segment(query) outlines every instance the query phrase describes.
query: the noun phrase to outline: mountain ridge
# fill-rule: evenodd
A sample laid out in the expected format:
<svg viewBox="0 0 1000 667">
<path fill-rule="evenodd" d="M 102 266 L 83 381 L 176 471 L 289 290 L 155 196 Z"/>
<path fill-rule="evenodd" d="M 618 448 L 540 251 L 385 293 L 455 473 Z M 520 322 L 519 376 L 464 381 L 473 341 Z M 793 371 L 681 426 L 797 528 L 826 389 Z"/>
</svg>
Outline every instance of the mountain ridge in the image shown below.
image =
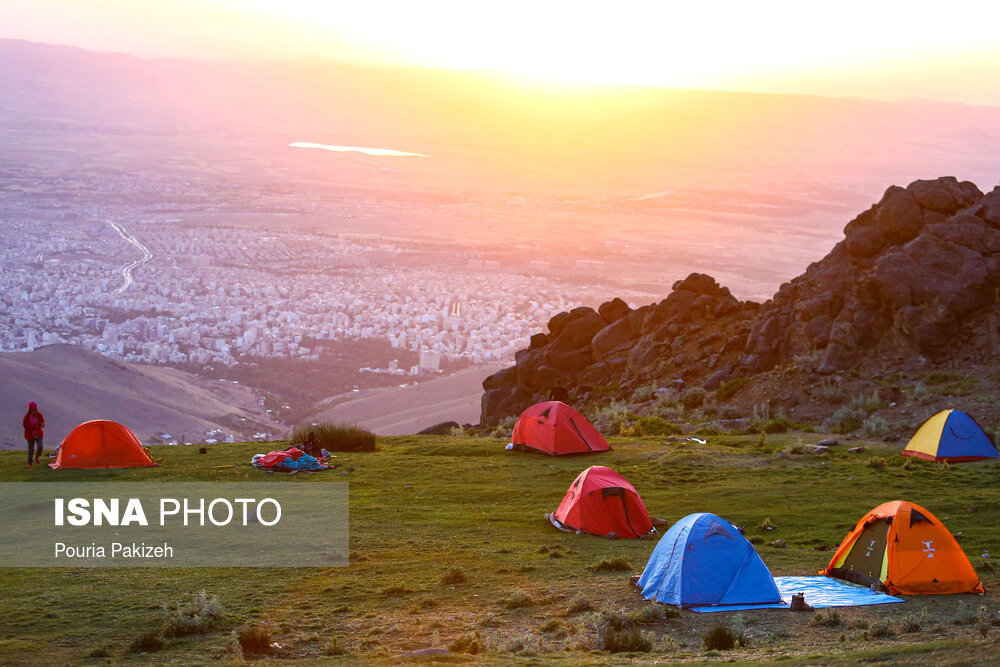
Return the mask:
<svg viewBox="0 0 1000 667">
<path fill-rule="evenodd" d="M 846 224 L 844 238 L 822 259 L 810 265 L 803 274 L 782 285 L 772 298 L 762 304 L 739 300 L 708 275 L 695 273 L 675 283 L 666 300 L 633 309 L 617 298 L 596 309 L 579 308 L 553 316 L 546 332 L 533 335 L 530 348 L 517 352 L 514 365 L 483 380 L 481 422 L 490 426 L 543 398 L 558 377 L 580 403 L 593 402 L 602 396 L 626 398 L 642 384 L 674 382 L 713 391 L 730 378 L 751 378 L 788 364 L 820 377 L 847 372 L 926 368 L 991 360 L 1000 350 L 1000 185 L 985 195 L 972 182 L 945 177 L 888 188 L 881 200 Z"/>
</svg>

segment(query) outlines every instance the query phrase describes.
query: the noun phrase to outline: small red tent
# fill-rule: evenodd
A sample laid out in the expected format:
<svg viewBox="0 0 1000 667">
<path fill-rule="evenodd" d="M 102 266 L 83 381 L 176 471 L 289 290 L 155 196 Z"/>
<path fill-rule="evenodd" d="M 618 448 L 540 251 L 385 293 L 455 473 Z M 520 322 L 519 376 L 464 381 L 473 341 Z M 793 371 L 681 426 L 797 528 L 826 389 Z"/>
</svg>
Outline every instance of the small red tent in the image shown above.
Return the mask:
<svg viewBox="0 0 1000 667">
<path fill-rule="evenodd" d="M 73 429 L 62 442 L 55 459 L 48 464 L 54 469 L 81 469 L 147 467 L 156 465 L 143 450 L 140 442 L 128 428 L 118 423 L 104 420 L 94 420 L 82 424 Z"/>
<path fill-rule="evenodd" d="M 632 485 L 623 477 L 611 469 L 603 466 L 593 466 L 581 472 L 570 486 L 556 512 L 549 517 L 555 527 L 604 536 L 613 536 L 621 538 L 639 538 L 653 532 L 653 524 L 642 500 Z"/>
<path fill-rule="evenodd" d="M 552 455 L 559 455 L 596 452 L 610 450 L 610 445 L 589 421 L 568 405 L 557 401 L 549 401 L 536 404 L 525 410 L 520 416 L 513 430 L 512 439 L 513 449 L 529 449 Z"/>
</svg>

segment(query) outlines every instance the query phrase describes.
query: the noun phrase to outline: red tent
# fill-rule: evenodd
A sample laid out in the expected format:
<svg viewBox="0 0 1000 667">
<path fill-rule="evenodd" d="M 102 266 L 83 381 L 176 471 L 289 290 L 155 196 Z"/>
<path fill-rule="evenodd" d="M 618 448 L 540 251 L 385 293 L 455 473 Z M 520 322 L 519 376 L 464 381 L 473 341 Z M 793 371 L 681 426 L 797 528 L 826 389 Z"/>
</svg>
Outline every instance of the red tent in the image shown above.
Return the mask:
<svg viewBox="0 0 1000 667">
<path fill-rule="evenodd" d="M 82 424 L 73 429 L 62 442 L 55 459 L 50 462 L 50 467 L 54 469 L 82 469 L 144 467 L 156 465 L 143 450 L 140 442 L 128 428 L 118 423 L 104 420 L 94 420 Z"/>
<path fill-rule="evenodd" d="M 550 518 L 556 527 L 604 536 L 613 535 L 620 538 L 639 538 L 653 531 L 653 524 L 641 498 L 632 485 L 623 477 L 609 468 L 602 466 L 592 466 L 582 472 L 570 486 L 557 510 Z"/>
<path fill-rule="evenodd" d="M 608 443 L 589 421 L 568 405 L 557 401 L 549 401 L 536 404 L 525 410 L 520 416 L 513 430 L 512 443 L 515 449 L 529 449 L 552 455 L 559 455 L 605 451 L 610 449 Z"/>
</svg>

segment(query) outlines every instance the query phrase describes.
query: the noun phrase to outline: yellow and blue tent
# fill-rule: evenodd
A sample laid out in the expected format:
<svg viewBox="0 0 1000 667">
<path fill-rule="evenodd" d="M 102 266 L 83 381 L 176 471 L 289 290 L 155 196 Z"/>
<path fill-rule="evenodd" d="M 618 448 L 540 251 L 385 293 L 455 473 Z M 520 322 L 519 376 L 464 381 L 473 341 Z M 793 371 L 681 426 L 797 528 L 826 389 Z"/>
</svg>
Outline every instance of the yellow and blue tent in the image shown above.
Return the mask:
<svg viewBox="0 0 1000 667">
<path fill-rule="evenodd" d="M 912 437 L 902 452 L 902 456 L 910 456 L 933 461 L 960 462 L 981 460 L 998 457 L 998 448 L 973 418 L 960 410 L 948 409 L 935 414 L 925 422 Z"/>
</svg>

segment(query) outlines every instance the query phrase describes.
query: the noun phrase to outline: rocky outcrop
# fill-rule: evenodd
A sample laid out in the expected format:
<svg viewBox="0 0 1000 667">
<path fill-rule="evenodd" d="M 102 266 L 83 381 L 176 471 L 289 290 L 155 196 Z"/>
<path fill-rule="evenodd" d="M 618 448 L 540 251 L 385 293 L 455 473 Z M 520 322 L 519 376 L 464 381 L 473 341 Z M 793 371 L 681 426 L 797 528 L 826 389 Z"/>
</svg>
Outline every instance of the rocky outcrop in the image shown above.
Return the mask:
<svg viewBox="0 0 1000 667">
<path fill-rule="evenodd" d="M 615 387 L 626 390 L 650 383 L 700 385 L 711 392 L 731 377 L 748 376 L 790 363 L 804 364 L 821 375 L 859 366 L 885 367 L 922 359 L 938 361 L 987 352 L 996 342 L 984 324 L 996 314 L 1000 281 L 1000 186 L 985 196 L 974 184 L 949 177 L 890 187 L 879 202 L 847 224 L 844 239 L 802 275 L 784 284 L 765 305 L 739 301 L 707 274 L 693 274 L 675 284 L 666 299 L 634 310 L 618 298 L 597 308 L 579 308 L 556 315 L 548 323 L 548 332 L 532 335 L 530 347 L 517 353 L 515 366 L 496 373 L 483 382 L 482 421 L 489 425 L 544 398 L 557 377 L 578 400 L 586 400 L 597 390 Z"/>
<path fill-rule="evenodd" d="M 753 311 L 753 305 L 741 303 L 708 275 L 694 274 L 674 285 L 672 293 L 661 302 L 633 310 L 620 298 L 603 304 L 597 309 L 579 308 L 553 316 L 548 325 L 548 332 L 531 336 L 531 346 L 515 355 L 515 366 L 501 370 L 483 382 L 482 417 L 483 424 L 491 424 L 506 416 L 518 413 L 533 403 L 545 398 L 557 378 L 578 397 L 588 395 L 596 389 L 612 383 L 634 385 L 649 381 L 663 369 L 673 369 L 682 376 L 687 375 L 689 361 L 709 371 L 718 370 L 724 358 L 731 364 L 737 361 L 742 348 L 720 334 L 702 335 L 698 332 L 724 320 L 733 320 L 736 313 Z M 750 330 L 748 322 L 736 338 Z"/>
<path fill-rule="evenodd" d="M 995 288 L 1000 285 L 1000 188 L 985 196 L 972 183 L 944 177 L 933 181 L 917 181 L 906 188 L 890 187 L 879 202 L 845 227 L 845 238 L 824 259 L 810 266 L 803 275 L 784 285 L 763 308 L 750 334 L 740 368 L 747 374 L 799 359 L 812 359 L 823 372 L 851 368 L 866 359 L 895 363 L 918 356 L 934 360 L 966 353 L 977 343 L 966 340 L 979 323 L 976 316 L 996 302 Z"/>
</svg>

